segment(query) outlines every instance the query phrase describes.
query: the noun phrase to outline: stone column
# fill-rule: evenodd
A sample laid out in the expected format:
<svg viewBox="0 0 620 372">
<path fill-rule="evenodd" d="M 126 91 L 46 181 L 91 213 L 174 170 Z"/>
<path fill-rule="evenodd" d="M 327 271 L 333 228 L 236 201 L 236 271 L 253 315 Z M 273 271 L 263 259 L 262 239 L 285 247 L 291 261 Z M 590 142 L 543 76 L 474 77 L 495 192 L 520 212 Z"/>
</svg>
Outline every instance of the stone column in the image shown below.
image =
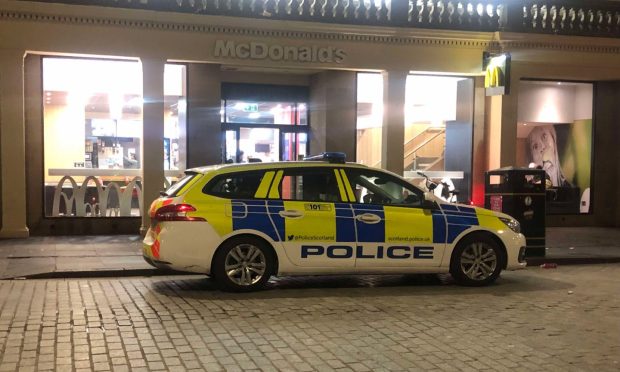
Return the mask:
<svg viewBox="0 0 620 372">
<path fill-rule="evenodd" d="M 403 176 L 404 160 L 404 132 L 405 110 L 405 93 L 406 81 L 409 71 L 387 71 L 383 73 L 383 110 L 382 151 L 381 164 L 382 168 L 393 172 Z"/>
<path fill-rule="evenodd" d="M 2 219 L 0 233 L 0 238 L 24 238 L 29 236 L 29 231 L 27 226 L 26 217 L 27 206 L 26 202 L 25 139 L 24 98 L 24 50 L 14 50 L 0 49 L 0 150 L 1 178 L 0 182 L 1 194 L 1 207 Z"/>
<path fill-rule="evenodd" d="M 474 77 L 474 114 L 473 137 L 473 147 L 472 192 L 472 200 L 475 206 L 484 206 L 484 197 L 485 171 L 489 170 L 487 167 L 488 163 L 487 158 L 487 146 L 485 140 L 485 98 L 484 77 Z"/>
<path fill-rule="evenodd" d="M 500 167 L 515 166 L 519 166 L 516 163 L 516 155 L 517 151 L 516 147 L 518 114 L 518 95 L 519 81 L 512 78 L 511 85 L 511 90 L 510 94 L 502 96 L 501 97 L 502 104 L 501 105 L 502 114 L 501 119 L 501 138 L 500 161 Z"/>
<path fill-rule="evenodd" d="M 141 233 L 143 236 L 150 224 L 149 209 L 152 202 L 159 196 L 159 192 L 164 189 L 164 171 L 163 167 L 164 157 L 163 141 L 164 135 L 164 71 L 166 59 L 158 57 L 141 58 L 143 75 L 143 119 L 142 142 L 142 188 L 143 200 Z"/>
<path fill-rule="evenodd" d="M 222 156 L 223 140 L 221 128 L 221 79 L 220 64 L 191 63 L 188 67 L 188 98 L 187 149 L 187 168 L 216 164 L 222 163 Z"/>
<path fill-rule="evenodd" d="M 348 71 L 325 71 L 315 75 L 311 82 L 310 105 L 310 117 L 311 139 L 310 146 L 311 156 L 325 151 L 333 151 L 346 153 L 348 161 L 354 161 L 356 156 L 355 152 L 356 130 L 356 72 Z"/>
<path fill-rule="evenodd" d="M 517 117 L 518 113 L 517 99 L 518 95 L 518 80 L 511 88 L 511 93 L 508 95 L 486 97 L 485 103 L 486 119 L 487 156 L 488 169 L 493 170 L 501 167 L 516 166 Z"/>
</svg>

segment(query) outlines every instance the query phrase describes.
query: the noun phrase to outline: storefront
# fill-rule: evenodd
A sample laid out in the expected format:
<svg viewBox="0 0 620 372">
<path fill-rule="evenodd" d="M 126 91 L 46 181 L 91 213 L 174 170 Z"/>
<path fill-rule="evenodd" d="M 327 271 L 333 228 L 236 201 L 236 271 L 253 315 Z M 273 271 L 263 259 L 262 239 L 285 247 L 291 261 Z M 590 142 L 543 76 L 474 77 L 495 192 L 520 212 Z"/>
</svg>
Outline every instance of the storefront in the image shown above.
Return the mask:
<svg viewBox="0 0 620 372">
<path fill-rule="evenodd" d="M 509 165 L 527 166 L 531 163 L 556 170 L 551 224 L 618 225 L 620 217 L 612 185 L 601 180 L 620 178 L 612 139 L 619 133 L 612 119 L 618 110 L 609 93 L 618 97 L 620 74 L 620 43 L 615 39 L 559 37 L 477 31 L 442 31 L 417 28 L 388 28 L 159 12 L 137 9 L 108 8 L 0 0 L 0 69 L 1 97 L 2 227 L 0 236 L 14 237 L 38 234 L 134 233 L 148 225 L 147 210 L 151 200 L 186 169 L 197 166 L 232 162 L 294 160 L 323 151 L 345 151 L 349 160 L 387 169 L 420 183 L 422 171 L 459 190 L 458 202 L 483 204 L 483 171 Z M 509 95 L 485 96 L 482 52 L 498 49 L 512 53 Z M 536 146 L 557 149 L 551 160 L 545 150 L 536 155 Z M 543 142 L 542 136 L 553 137 L 554 143 Z"/>
</svg>

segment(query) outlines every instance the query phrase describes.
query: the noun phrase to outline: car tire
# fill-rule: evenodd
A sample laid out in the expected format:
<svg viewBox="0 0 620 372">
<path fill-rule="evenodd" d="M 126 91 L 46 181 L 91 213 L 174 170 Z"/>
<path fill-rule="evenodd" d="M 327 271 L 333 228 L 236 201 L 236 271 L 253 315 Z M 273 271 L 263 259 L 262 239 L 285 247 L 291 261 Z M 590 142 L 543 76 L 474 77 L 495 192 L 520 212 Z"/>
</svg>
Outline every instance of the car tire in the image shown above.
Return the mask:
<svg viewBox="0 0 620 372">
<path fill-rule="evenodd" d="M 218 286 L 222 290 L 232 292 L 248 292 L 263 289 L 273 272 L 274 264 L 273 252 L 264 241 L 253 237 L 240 237 L 228 240 L 218 249 L 213 259 L 212 272 L 214 278 Z"/>
<path fill-rule="evenodd" d="M 504 253 L 496 241 L 484 234 L 473 234 L 462 239 L 457 245 L 452 256 L 450 268 L 450 272 L 452 276 L 458 284 L 466 286 L 483 286 L 493 283 L 499 276 L 503 266 L 504 258 Z"/>
</svg>

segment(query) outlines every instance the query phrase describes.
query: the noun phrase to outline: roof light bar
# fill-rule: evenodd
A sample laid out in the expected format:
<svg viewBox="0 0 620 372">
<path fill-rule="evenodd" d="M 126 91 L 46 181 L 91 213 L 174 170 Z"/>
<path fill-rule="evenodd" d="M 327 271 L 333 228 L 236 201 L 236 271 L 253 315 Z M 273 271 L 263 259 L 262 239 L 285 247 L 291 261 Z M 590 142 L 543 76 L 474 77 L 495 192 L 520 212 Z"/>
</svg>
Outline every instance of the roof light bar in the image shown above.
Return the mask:
<svg viewBox="0 0 620 372">
<path fill-rule="evenodd" d="M 321 154 L 304 158 L 305 161 L 326 161 L 330 163 L 345 163 L 346 159 L 346 154 L 342 152 L 323 152 Z"/>
</svg>

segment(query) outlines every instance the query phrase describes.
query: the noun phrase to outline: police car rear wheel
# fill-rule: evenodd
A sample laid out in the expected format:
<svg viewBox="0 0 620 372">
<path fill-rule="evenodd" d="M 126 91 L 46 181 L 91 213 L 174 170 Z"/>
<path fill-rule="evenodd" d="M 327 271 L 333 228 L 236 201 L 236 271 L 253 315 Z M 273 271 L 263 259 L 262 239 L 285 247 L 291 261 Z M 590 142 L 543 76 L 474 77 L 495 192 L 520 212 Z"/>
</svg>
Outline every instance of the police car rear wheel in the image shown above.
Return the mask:
<svg viewBox="0 0 620 372">
<path fill-rule="evenodd" d="M 496 243 L 488 237 L 480 235 L 466 238 L 458 245 L 454 253 L 454 260 L 452 261 L 451 270 L 452 275 L 459 284 L 470 286 L 480 286 L 489 284 L 495 281 L 501 272 L 501 262 L 502 252 Z"/>
<path fill-rule="evenodd" d="M 257 239 L 249 238 L 241 238 L 229 241 L 217 251 L 214 261 L 213 274 L 218 284 L 223 290 L 234 291 L 252 291 L 263 287 L 270 277 L 272 270 L 272 258 L 271 251 L 266 248 L 262 242 Z"/>
</svg>

